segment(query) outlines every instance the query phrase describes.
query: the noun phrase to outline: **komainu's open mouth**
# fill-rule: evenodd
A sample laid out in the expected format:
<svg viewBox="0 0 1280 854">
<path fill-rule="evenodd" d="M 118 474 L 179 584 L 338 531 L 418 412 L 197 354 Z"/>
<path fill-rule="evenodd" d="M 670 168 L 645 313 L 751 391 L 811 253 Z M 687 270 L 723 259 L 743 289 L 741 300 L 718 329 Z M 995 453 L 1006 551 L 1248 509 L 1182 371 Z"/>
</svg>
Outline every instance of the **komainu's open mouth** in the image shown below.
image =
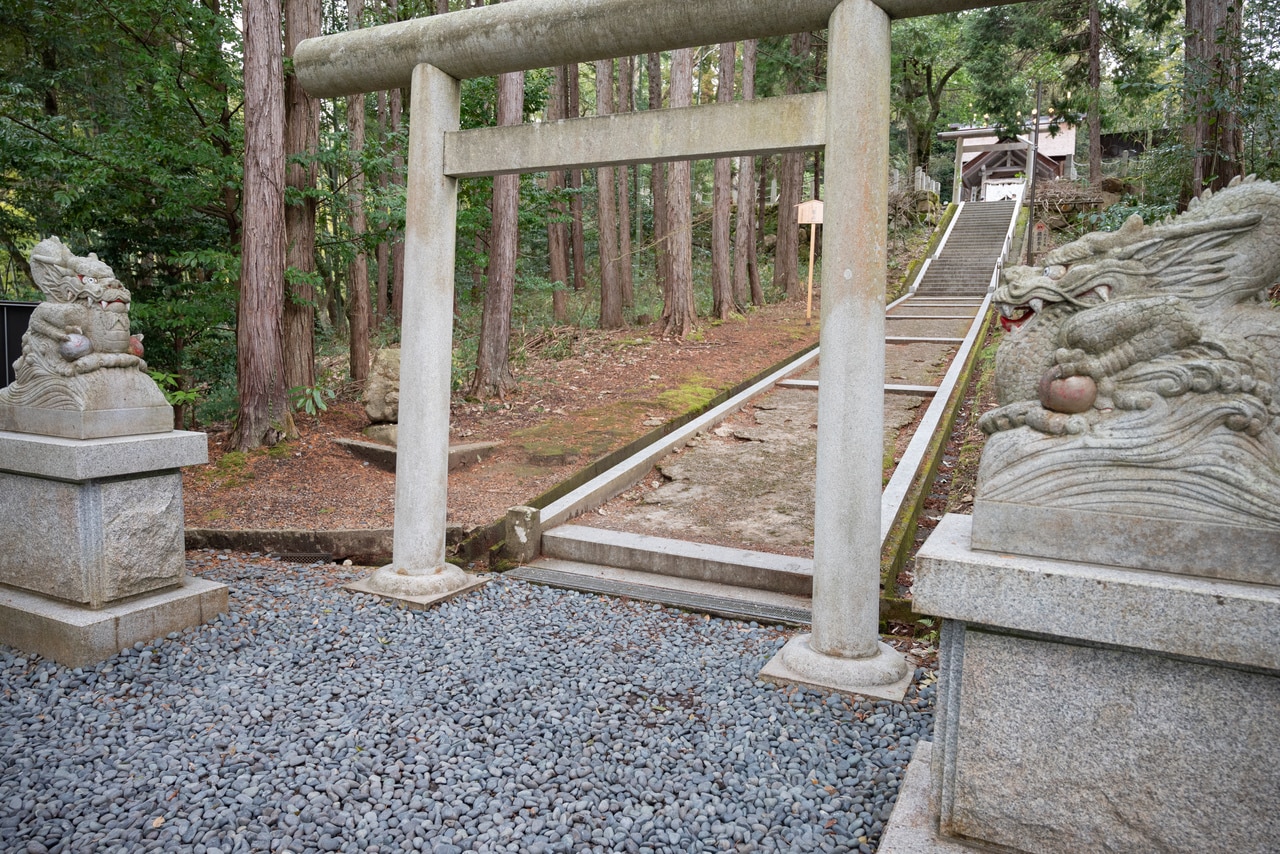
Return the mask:
<svg viewBox="0 0 1280 854">
<path fill-rule="evenodd" d="M 1024 324 L 1039 310 L 1035 303 L 1040 303 L 1040 300 L 1033 300 L 1033 304 L 1028 305 L 1010 306 L 1006 304 L 998 304 L 1001 325 L 1005 332 L 1010 332 L 1019 328 Z"/>
</svg>

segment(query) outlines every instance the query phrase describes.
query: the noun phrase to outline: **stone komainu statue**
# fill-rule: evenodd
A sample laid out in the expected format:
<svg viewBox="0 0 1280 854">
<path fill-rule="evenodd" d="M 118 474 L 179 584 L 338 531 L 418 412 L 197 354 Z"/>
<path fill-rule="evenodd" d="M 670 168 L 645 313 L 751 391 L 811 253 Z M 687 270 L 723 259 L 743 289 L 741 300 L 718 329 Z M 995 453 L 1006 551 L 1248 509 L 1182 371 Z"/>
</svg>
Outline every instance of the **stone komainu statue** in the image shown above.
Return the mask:
<svg viewBox="0 0 1280 854">
<path fill-rule="evenodd" d="M 78 257 L 55 236 L 38 243 L 29 258 L 33 277 L 46 298 L 34 311 L 22 343 L 22 356 L 14 363 L 15 381 L 0 392 L 0 428 L 44 433 L 44 425 L 52 424 L 52 434 L 86 438 L 92 434 L 121 435 L 131 417 L 139 433 L 160 430 L 167 405 L 161 392 L 145 372 L 140 335 L 131 335 L 129 319 L 130 293 L 116 278 L 111 268 L 93 255 Z M 47 416 L 48 412 L 120 412 L 120 417 L 102 418 L 85 428 L 83 418 L 72 433 L 63 433 L 58 421 Z M 165 429 L 171 428 L 171 409 Z M 32 413 L 46 412 L 45 416 L 35 417 Z M 133 416 L 144 415 L 141 423 Z"/>
<path fill-rule="evenodd" d="M 1280 530 L 1280 312 L 1268 298 L 1280 278 L 1280 185 L 1248 178 L 1200 199 L 1179 217 L 1149 226 L 1135 215 L 1114 233 L 1093 233 L 1049 253 L 1042 268 L 1010 267 L 993 297 L 1009 331 L 996 356 L 996 382 L 1000 406 L 982 417 L 980 424 L 989 436 L 980 468 L 978 494 L 983 500 L 1108 514 L 1121 513 Z"/>
</svg>

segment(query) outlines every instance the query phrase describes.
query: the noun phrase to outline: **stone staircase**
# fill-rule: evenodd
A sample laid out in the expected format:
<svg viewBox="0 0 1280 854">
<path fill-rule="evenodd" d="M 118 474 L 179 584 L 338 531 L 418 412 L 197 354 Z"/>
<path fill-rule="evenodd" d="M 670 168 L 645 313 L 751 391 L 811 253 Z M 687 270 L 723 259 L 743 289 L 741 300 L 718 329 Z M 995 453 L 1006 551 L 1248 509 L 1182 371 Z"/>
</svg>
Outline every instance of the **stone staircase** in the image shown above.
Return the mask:
<svg viewBox="0 0 1280 854">
<path fill-rule="evenodd" d="M 998 260 L 1001 254 L 1011 220 L 1016 214 L 1018 202 L 1012 200 L 996 202 L 967 202 L 961 209 L 939 256 L 931 261 L 915 292 L 919 296 L 981 296 L 986 294 Z"/>
</svg>

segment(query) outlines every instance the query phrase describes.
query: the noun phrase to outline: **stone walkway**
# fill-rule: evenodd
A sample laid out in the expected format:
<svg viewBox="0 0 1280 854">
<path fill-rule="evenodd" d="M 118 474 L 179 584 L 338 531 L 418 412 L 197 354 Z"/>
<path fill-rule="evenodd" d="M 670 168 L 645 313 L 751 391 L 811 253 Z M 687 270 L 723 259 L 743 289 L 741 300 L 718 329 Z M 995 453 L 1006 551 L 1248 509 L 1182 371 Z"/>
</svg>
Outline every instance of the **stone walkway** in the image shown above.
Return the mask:
<svg viewBox="0 0 1280 854">
<path fill-rule="evenodd" d="M 711 432 L 695 439 L 685 449 L 671 455 L 656 467 L 656 474 L 596 512 L 574 519 L 575 524 L 802 556 L 812 556 L 817 402 L 817 389 L 776 388 Z M 932 343 L 911 343 L 886 346 L 886 381 L 903 385 L 937 385 L 949 364 L 952 345 Z M 898 461 L 929 396 L 886 393 L 884 459 Z M 798 379 L 819 380 L 820 368 L 813 368 Z"/>
</svg>

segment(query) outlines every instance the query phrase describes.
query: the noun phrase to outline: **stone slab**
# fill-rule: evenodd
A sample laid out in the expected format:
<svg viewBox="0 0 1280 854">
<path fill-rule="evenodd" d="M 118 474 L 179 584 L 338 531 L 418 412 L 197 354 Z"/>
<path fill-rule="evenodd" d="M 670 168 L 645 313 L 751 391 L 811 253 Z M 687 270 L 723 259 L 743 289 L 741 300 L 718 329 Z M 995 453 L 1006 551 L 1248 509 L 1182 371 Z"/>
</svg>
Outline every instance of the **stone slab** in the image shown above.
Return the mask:
<svg viewBox="0 0 1280 854">
<path fill-rule="evenodd" d="M 140 641 L 149 642 L 171 633 L 202 624 L 227 611 L 228 591 L 225 585 L 194 577 L 185 577 L 176 587 L 95 610 L 62 603 L 29 592 L 0 588 L 0 642 L 24 651 L 36 653 L 69 667 L 91 666 Z"/>
<path fill-rule="evenodd" d="M 737 586 L 803 596 L 811 595 L 814 561 L 805 558 L 578 525 L 562 525 L 553 530 L 542 532 L 542 550 L 545 555 L 599 565 L 643 571 L 659 575 L 733 584 Z"/>
<path fill-rule="evenodd" d="M 387 471 L 394 473 L 396 469 L 396 448 L 394 442 L 397 424 L 383 424 L 367 428 L 366 433 L 375 428 L 390 428 L 392 443 L 346 439 L 339 438 L 332 441 L 351 453 L 368 461 Z M 488 441 L 449 445 L 448 469 L 450 472 L 477 463 L 502 446 L 501 441 Z"/>
<path fill-rule="evenodd" d="M 973 509 L 973 548 L 1050 558 L 1056 558 L 1265 584 L 1280 584 L 1280 529 L 1230 526 L 1200 521 L 1093 512 L 1084 510 L 1024 505 L 978 498 Z"/>
<path fill-rule="evenodd" d="M 792 639 L 768 661 L 758 674 L 760 679 L 782 686 L 791 685 L 800 685 L 816 690 L 888 700 L 894 702 L 902 702 L 911 683 L 914 670 L 906 666 L 904 676 L 894 682 L 886 684 L 868 684 L 842 677 L 844 669 L 842 659 L 831 659 L 832 667 L 826 676 L 799 672 L 790 667 L 785 659 L 789 648 L 808 638 L 807 634 Z"/>
<path fill-rule="evenodd" d="M 0 471 L 68 481 L 82 481 L 132 475 L 140 473 L 174 469 L 189 465 L 202 464 L 208 461 L 207 436 L 202 433 L 170 430 L 162 433 L 83 440 L 0 431 Z"/>
<path fill-rule="evenodd" d="M 939 809 L 932 784 L 933 743 L 923 742 L 918 744 L 908 766 L 893 809 L 878 844 L 877 854 L 973 854 L 975 849 L 961 842 L 943 837 L 938 833 Z"/>
<path fill-rule="evenodd" d="M 0 530 L 7 530 L 0 553 L 0 583 L 91 608 L 179 583 L 184 574 L 182 480 L 178 471 L 166 470 L 149 476 L 70 482 L 0 472 Z"/>
<path fill-rule="evenodd" d="M 810 598 L 743 587 L 737 585 L 668 576 L 660 576 L 645 572 L 597 565 L 543 556 L 529 565 L 511 570 L 507 575 L 553 586 L 664 604 L 741 620 L 747 612 L 755 616 L 745 617 L 763 623 L 784 623 L 806 627 L 810 622 Z M 537 577 L 526 577 L 523 570 L 533 570 Z"/>
<path fill-rule="evenodd" d="M 1015 630 L 1280 671 L 1280 588 L 1182 575 L 978 551 L 971 546 L 972 517 L 948 513 L 919 551 L 913 591 L 913 609 L 918 613 Z"/>
<path fill-rule="evenodd" d="M 81 440 L 109 437 L 169 432 L 173 429 L 174 415 L 171 405 L 79 411 L 20 406 L 0 402 L 0 430 Z"/>
<path fill-rule="evenodd" d="M 1143 652 L 1013 636 L 948 622 L 940 650 L 950 684 L 941 692 L 936 750 L 941 753 L 940 831 L 948 837 L 961 837 L 1032 854 L 1070 852 L 1274 852 L 1280 833 L 1280 740 L 1275 739 L 1275 722 L 1280 712 L 1280 673 L 1209 665 Z"/>
<path fill-rule="evenodd" d="M 415 610 L 425 610 L 482 587 L 489 582 L 491 576 L 469 576 L 467 583 L 456 589 L 440 594 L 425 596 L 394 595 L 370 588 L 368 577 L 344 585 L 344 589 L 356 593 L 362 593 L 379 597 L 397 603 L 403 607 Z"/>
</svg>

